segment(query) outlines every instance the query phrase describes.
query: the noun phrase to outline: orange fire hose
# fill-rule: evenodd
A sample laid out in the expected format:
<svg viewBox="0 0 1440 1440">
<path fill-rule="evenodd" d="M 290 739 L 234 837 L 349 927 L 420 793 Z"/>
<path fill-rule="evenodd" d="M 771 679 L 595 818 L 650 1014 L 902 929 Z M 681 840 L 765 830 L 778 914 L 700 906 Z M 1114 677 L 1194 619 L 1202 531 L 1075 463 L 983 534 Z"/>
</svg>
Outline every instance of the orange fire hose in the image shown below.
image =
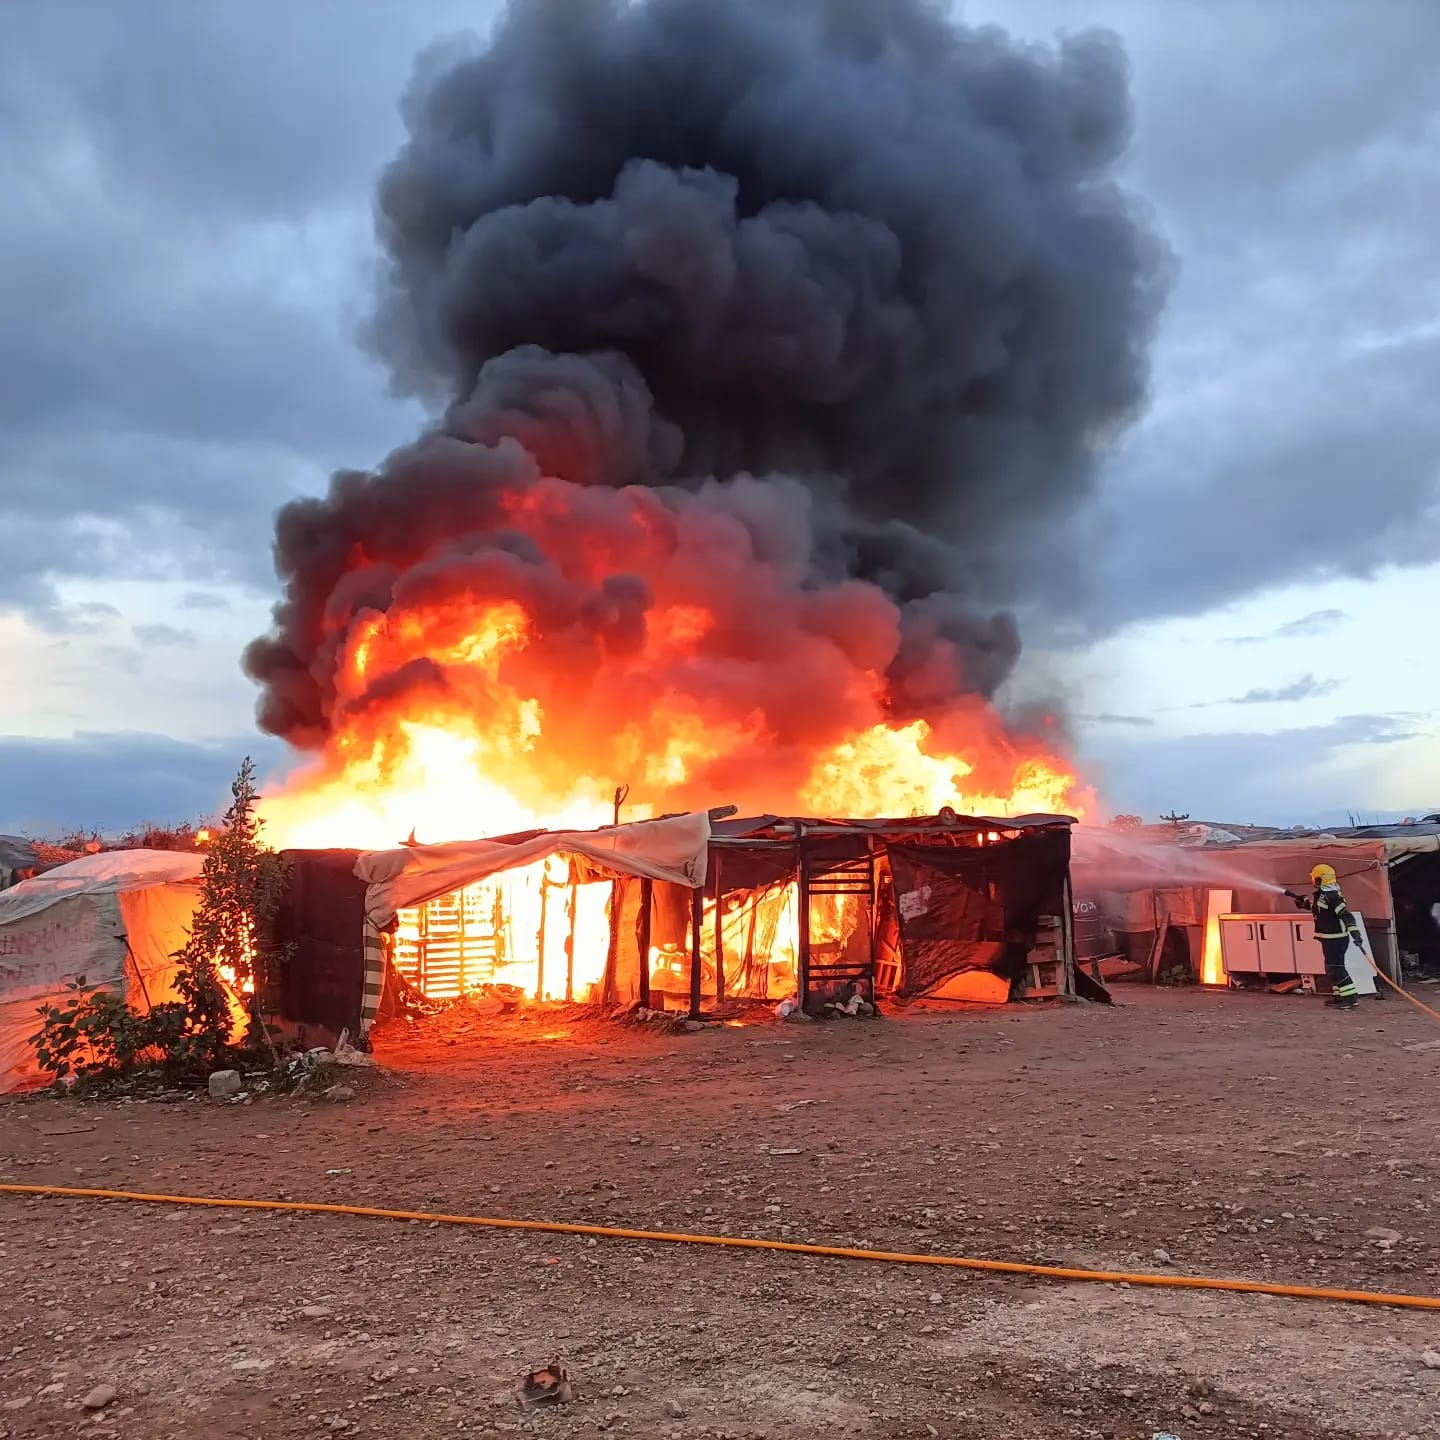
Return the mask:
<svg viewBox="0 0 1440 1440">
<path fill-rule="evenodd" d="M 1380 968 L 1368 950 L 1363 952 L 1375 973 L 1377 977 L 1403 998 L 1430 1017 L 1440 1022 L 1440 1013 L 1427 1006 L 1387 976 Z"/>
<path fill-rule="evenodd" d="M 753 1238 L 661 1232 L 575 1223 L 469 1216 L 323 1203 L 153 1194 L 114 1190 L 40 1185 L 0 1184 L 0 1192 L 27 1195 L 119 1200 L 146 1203 L 343 1215 L 658 1243 L 672 1243 L 764 1251 L 875 1262 L 951 1268 L 1064 1280 L 1176 1289 L 1213 1290 L 1440 1311 L 1440 1298 L 1193 1276 L 1098 1271 L 973 1258 L 890 1252 Z"/>
</svg>

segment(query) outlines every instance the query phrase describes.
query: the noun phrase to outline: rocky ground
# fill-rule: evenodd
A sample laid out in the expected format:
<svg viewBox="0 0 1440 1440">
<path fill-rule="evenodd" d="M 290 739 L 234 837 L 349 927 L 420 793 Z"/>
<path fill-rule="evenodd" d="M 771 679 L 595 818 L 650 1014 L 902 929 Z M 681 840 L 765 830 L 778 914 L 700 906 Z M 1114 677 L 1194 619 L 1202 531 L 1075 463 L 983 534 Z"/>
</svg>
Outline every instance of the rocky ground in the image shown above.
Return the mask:
<svg viewBox="0 0 1440 1440">
<path fill-rule="evenodd" d="M 775 1022 L 677 1036 L 546 1018 L 466 1034 L 436 1026 L 392 1036 L 350 1102 L 22 1101 L 0 1105 L 0 1181 L 308 1200 L 806 1240 L 879 1248 L 1440 1294 L 1439 1027 L 1394 999 L 1344 1016 L 1306 999 L 1150 991 L 1121 994 L 1122 1005 L 781 1026 Z M 1149 1440 L 1152 1435 L 1328 1440 L 1354 1436 L 1433 1437 L 1438 1431 L 1440 1313 L 986 1276 L 958 1271 L 378 1220 L 0 1196 L 0 1437 L 494 1437 L 517 1433 L 793 1440 L 824 1436 Z M 517 1377 L 558 1357 L 571 1371 L 577 1398 L 566 1408 L 526 1416 L 514 1401 Z"/>
</svg>

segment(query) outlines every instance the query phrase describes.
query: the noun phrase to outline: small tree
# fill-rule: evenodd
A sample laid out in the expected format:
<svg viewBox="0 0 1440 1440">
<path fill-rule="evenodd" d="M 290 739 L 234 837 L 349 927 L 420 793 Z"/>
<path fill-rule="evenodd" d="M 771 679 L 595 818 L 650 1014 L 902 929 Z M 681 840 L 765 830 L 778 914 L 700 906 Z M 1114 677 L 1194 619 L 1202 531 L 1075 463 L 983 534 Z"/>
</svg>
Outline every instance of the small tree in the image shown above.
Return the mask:
<svg viewBox="0 0 1440 1440">
<path fill-rule="evenodd" d="M 158 1061 L 172 1078 L 201 1075 L 224 1064 L 234 1051 L 230 990 L 249 997 L 249 1020 L 244 1048 L 253 1051 L 264 1045 L 277 1065 L 280 1061 L 261 1014 L 261 1001 L 278 955 L 268 942 L 269 928 L 285 883 L 283 860 L 261 842 L 254 766 L 247 756 L 232 786 L 232 803 L 206 854 L 189 940 L 177 956 L 175 988 L 181 999 L 155 1005 L 144 1016 L 129 1009 L 117 994 L 87 986 L 83 978 L 70 987 L 73 993 L 63 1005 L 41 1007 L 42 1030 L 33 1038 L 42 1066 L 57 1076 L 101 1083 Z"/>
<path fill-rule="evenodd" d="M 249 1045 L 265 1044 L 279 1063 L 260 1009 L 277 960 L 267 936 L 284 886 L 284 861 L 261 841 L 262 822 L 255 813 L 258 796 L 253 762 L 246 756 L 231 787 L 233 799 L 220 830 L 211 838 L 201 877 L 201 899 L 193 917 L 190 938 L 178 956 L 179 966 L 176 983 L 189 1014 L 191 1035 L 199 1052 L 212 1065 L 218 1062 L 229 1040 L 230 1010 L 225 981 L 236 992 L 249 997 Z"/>
</svg>

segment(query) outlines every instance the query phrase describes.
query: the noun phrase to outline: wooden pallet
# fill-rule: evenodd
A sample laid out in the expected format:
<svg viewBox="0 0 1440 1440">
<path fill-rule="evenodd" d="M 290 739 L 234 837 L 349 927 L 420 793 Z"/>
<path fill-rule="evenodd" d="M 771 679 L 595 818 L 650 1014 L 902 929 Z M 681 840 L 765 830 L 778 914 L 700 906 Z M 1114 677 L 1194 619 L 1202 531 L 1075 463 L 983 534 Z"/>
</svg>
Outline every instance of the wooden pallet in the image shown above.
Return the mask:
<svg viewBox="0 0 1440 1440">
<path fill-rule="evenodd" d="M 1023 994 L 1025 998 L 1052 997 L 1059 995 L 1064 987 L 1064 962 L 1062 954 L 1062 928 L 1059 919 L 1053 916 L 1041 916 L 1035 942 L 1027 957 Z"/>
</svg>

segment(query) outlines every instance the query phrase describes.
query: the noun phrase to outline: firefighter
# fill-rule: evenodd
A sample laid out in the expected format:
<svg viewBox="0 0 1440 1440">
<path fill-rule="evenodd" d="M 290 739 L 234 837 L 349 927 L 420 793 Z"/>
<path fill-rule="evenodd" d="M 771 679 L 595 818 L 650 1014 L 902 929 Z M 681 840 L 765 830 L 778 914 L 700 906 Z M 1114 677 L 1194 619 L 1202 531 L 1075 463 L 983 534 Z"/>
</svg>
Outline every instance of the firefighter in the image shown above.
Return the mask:
<svg viewBox="0 0 1440 1440">
<path fill-rule="evenodd" d="M 1315 889 L 1311 896 L 1302 896 L 1290 891 L 1285 892 L 1300 908 L 1310 911 L 1314 918 L 1314 933 L 1322 948 L 1326 971 L 1334 993 L 1325 1003 L 1332 1008 L 1353 1009 L 1358 1005 L 1357 989 L 1347 970 L 1345 959 L 1352 940 L 1362 954 L 1366 953 L 1357 920 L 1348 907 L 1338 884 L 1335 869 L 1324 863 L 1315 866 L 1309 874 Z"/>
</svg>

